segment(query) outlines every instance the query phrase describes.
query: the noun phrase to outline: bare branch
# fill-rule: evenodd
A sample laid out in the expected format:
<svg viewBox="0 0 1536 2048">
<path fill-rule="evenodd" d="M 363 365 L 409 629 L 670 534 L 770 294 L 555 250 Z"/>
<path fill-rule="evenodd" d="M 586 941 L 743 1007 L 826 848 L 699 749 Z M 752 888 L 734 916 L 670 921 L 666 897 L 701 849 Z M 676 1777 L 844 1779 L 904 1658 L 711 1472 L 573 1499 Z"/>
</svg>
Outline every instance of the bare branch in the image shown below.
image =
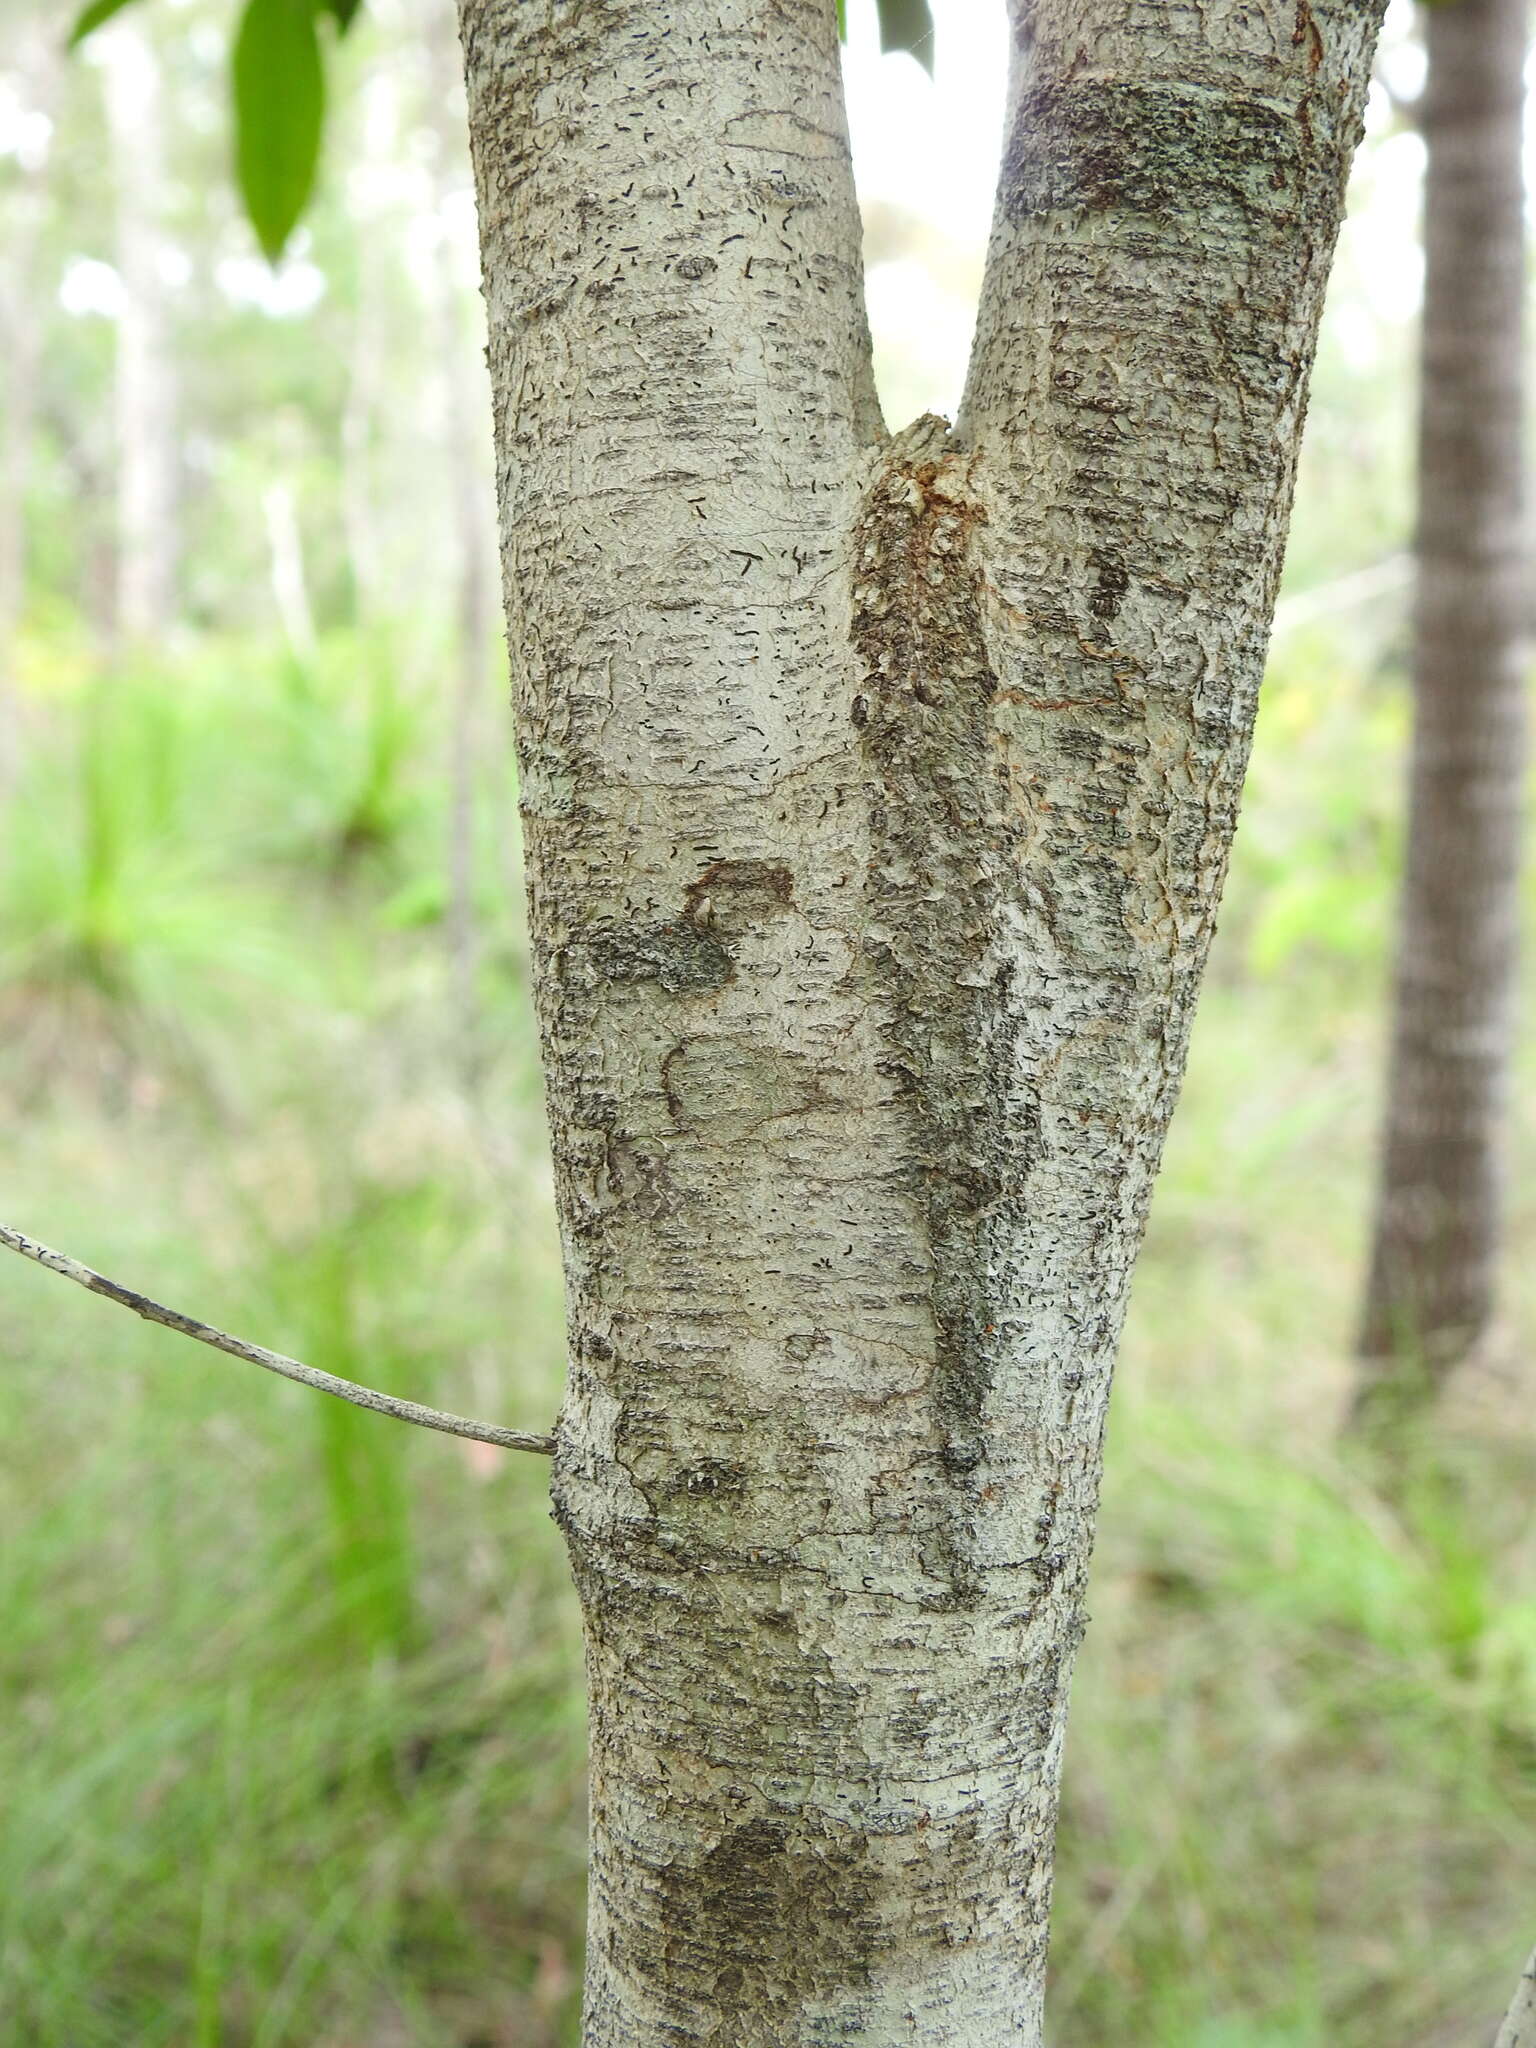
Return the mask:
<svg viewBox="0 0 1536 2048">
<path fill-rule="evenodd" d="M 1495 2048 L 1532 2048 L 1536 2041 L 1536 1951 L 1533 1952 L 1526 1965 L 1496 2041 Z"/>
<path fill-rule="evenodd" d="M 288 1379 L 369 1410 L 439 1432 L 545 1456 L 554 1454 L 554 1436 L 510 1430 L 386 1395 L 223 1332 L 196 1319 L 159 1304 L 1 1223 L 0 1244 L 87 1289 L 119 1304 L 143 1318 Z"/>
</svg>

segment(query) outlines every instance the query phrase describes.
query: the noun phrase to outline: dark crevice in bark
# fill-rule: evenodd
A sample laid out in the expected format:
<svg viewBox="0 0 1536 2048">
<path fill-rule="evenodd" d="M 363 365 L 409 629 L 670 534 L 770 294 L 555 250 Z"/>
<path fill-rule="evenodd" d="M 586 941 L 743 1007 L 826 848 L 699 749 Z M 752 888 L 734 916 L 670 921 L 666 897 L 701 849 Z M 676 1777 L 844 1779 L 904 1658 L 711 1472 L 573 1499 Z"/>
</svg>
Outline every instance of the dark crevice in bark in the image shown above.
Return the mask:
<svg viewBox="0 0 1536 2048">
<path fill-rule="evenodd" d="M 1186 220 L 1193 206 L 1213 206 L 1271 215 L 1294 205 L 1303 174 L 1306 140 L 1301 123 L 1280 107 L 1250 95 L 1225 98 L 1175 88 L 1114 81 L 1055 82 L 1033 89 L 1021 102 L 1013 143 L 1004 162 L 999 196 L 1005 209 L 1016 216 L 1064 208 Z"/>
<path fill-rule="evenodd" d="M 987 1406 L 998 1365 L 997 1334 L 989 1303 L 984 1233 L 1006 1205 L 1020 1197 L 1038 1137 L 1038 1119 L 1008 1101 L 1014 1059 L 1015 1007 L 1005 1000 L 1013 966 L 1003 948 L 1006 894 L 1021 837 L 1004 804 L 992 717 L 998 687 L 986 646 L 974 530 L 987 515 L 975 488 L 975 457 L 947 443 L 942 421 L 925 419 L 892 442 L 865 502 L 854 535 L 853 635 L 865 678 L 853 712 L 872 777 L 870 865 L 863 958 L 885 1017 L 886 1073 L 913 1110 L 912 1194 L 925 1218 L 937 1350 L 931 1390 L 939 1472 L 960 1491 L 935 1531 L 954 1601 L 976 1598 L 978 1579 L 966 1556 L 967 1492 L 979 1483 L 988 1448 Z"/>
</svg>

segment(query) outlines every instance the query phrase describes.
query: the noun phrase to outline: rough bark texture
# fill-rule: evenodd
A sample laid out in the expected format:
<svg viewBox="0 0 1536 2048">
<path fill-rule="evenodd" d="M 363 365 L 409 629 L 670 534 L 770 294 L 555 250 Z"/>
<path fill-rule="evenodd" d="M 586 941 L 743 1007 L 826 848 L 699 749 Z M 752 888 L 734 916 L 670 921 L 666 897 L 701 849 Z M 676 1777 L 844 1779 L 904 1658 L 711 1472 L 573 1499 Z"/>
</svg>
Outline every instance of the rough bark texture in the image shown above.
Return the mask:
<svg viewBox="0 0 1536 2048">
<path fill-rule="evenodd" d="M 535 962 L 568 1281 L 572 1369 L 554 1485 L 587 1620 L 593 1740 L 588 2048 L 809 2043 L 1039 2044 L 1056 1783 L 1115 1341 L 1229 843 L 1280 555 L 1316 320 L 1378 19 L 1375 3 L 1211 0 L 1202 9 L 1083 0 L 1016 8 L 1013 107 L 971 392 L 957 432 L 929 419 L 887 440 L 872 397 L 831 0 L 673 0 L 657 11 L 603 0 L 460 0 L 482 221 Z"/>
<path fill-rule="evenodd" d="M 1536 2048 L 1536 1951 L 1527 1962 L 1495 2043 L 1495 2048 Z"/>
<path fill-rule="evenodd" d="M 1527 558 L 1523 532 L 1522 305 L 1524 290 L 1522 119 L 1528 0 L 1459 0 L 1424 11 L 1429 63 L 1421 117 L 1427 148 L 1412 760 L 1407 858 L 1380 1188 L 1362 1338 L 1361 1406 L 1368 1412 L 1433 1385 L 1482 1332 L 1491 1312 L 1499 1231 L 1501 1127 L 1505 1117 L 1518 911 Z"/>
</svg>

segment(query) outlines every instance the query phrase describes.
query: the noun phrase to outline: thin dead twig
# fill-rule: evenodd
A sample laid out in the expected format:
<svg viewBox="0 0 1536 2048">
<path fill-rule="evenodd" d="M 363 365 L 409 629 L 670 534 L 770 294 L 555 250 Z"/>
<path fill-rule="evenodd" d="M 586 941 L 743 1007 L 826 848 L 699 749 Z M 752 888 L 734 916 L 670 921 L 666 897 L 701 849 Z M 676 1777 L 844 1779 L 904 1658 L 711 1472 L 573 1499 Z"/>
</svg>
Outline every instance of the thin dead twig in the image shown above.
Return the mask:
<svg viewBox="0 0 1536 2048">
<path fill-rule="evenodd" d="M 439 1432 L 540 1455 L 553 1455 L 554 1436 L 507 1429 L 384 1394 L 249 1342 L 158 1303 L 4 1224 L 0 1224 L 0 1245 L 157 1324 L 268 1371 L 361 1408 Z"/>
</svg>

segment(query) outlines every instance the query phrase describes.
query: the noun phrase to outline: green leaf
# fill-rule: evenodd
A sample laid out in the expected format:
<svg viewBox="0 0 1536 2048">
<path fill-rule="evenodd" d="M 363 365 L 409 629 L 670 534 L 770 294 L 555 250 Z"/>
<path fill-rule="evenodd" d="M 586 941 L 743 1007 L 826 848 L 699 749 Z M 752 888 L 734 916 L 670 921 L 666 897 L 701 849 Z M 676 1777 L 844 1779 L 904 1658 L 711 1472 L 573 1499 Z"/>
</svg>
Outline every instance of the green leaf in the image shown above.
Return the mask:
<svg viewBox="0 0 1536 2048">
<path fill-rule="evenodd" d="M 336 21 L 339 34 L 345 34 L 360 11 L 362 0 L 316 0 L 318 12 L 331 14 Z"/>
<path fill-rule="evenodd" d="M 67 47 L 74 48 L 93 32 L 129 4 L 132 0 L 92 0 L 90 4 L 78 15 L 69 34 Z"/>
<path fill-rule="evenodd" d="M 265 255 L 275 264 L 311 196 L 317 171 L 324 114 L 324 81 L 313 0 L 248 0 L 235 44 L 233 70 L 237 178 L 244 203 Z"/>
<path fill-rule="evenodd" d="M 837 27 L 840 40 L 846 41 L 847 33 L 846 6 L 846 0 L 836 0 L 836 13 Z"/>
<path fill-rule="evenodd" d="M 913 55 L 933 76 L 933 21 L 928 0 L 878 0 L 882 52 L 905 51 Z"/>
</svg>

